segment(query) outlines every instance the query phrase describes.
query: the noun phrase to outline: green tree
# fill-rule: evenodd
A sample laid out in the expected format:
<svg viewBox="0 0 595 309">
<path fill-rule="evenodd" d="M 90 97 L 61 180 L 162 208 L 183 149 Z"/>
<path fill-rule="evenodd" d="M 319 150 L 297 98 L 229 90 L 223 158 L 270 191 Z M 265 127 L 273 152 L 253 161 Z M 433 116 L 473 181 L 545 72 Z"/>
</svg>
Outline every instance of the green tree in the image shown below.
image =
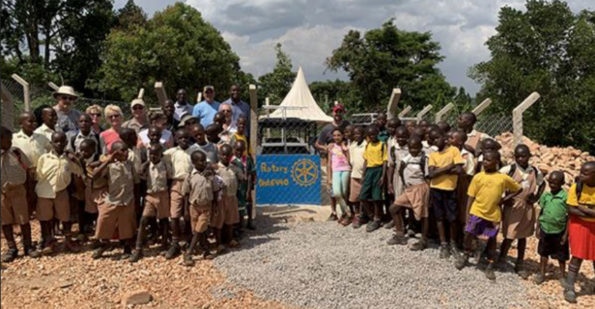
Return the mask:
<svg viewBox="0 0 595 309">
<path fill-rule="evenodd" d="M 155 81 L 163 81 L 170 96 L 179 88 L 187 88 L 192 99 L 204 85 L 215 85 L 218 100 L 226 96 L 231 83 L 247 77 L 240 71 L 239 59 L 215 28 L 204 20 L 196 9 L 181 3 L 177 3 L 157 13 L 142 27 L 134 27 L 126 29 L 113 29 L 106 39 L 105 46 L 106 50 L 102 57 L 103 63 L 99 71 L 101 76 L 90 85 L 98 90 L 105 92 L 111 97 L 129 100 L 136 96 L 139 88 L 153 89 Z"/>
<path fill-rule="evenodd" d="M 269 97 L 270 103 L 276 105 L 280 104 L 284 97 L 289 91 L 296 76 L 296 74 L 293 70 L 292 62 L 288 55 L 282 50 L 282 45 L 278 42 L 275 47 L 277 61 L 273 71 L 260 76 L 258 81 L 259 87 L 259 97 L 266 98 L 264 97 Z"/>
<path fill-rule="evenodd" d="M 526 12 L 508 7 L 502 8 L 499 13 L 499 23 L 496 34 L 488 39 L 487 45 L 491 53 L 491 59 L 471 67 L 470 76 L 483 85 L 478 98 L 490 97 L 494 102 L 489 111 L 509 112 L 534 90 L 542 96 L 525 114 L 524 133 L 532 138 L 549 145 L 573 145 L 595 153 L 595 128 L 592 124 L 595 117 L 593 106 L 595 99 L 595 23 L 595 13 L 591 11 L 583 11 L 575 15 L 564 1 L 543 1 L 531 0 L 526 3 Z"/>
<path fill-rule="evenodd" d="M 367 31 L 363 36 L 358 31 L 352 30 L 344 38 L 340 47 L 334 50 L 332 56 L 326 59 L 328 68 L 335 71 L 341 69 L 347 72 L 353 85 L 357 90 L 359 99 L 365 106 L 365 110 L 384 110 L 393 88 L 400 87 L 403 92 L 401 103 L 410 105 L 415 109 L 419 109 L 428 104 L 432 104 L 437 108 L 446 104 L 454 94 L 454 89 L 446 82 L 445 78 L 436 66 L 444 58 L 439 53 L 440 45 L 433 41 L 430 33 L 409 32 L 398 29 L 391 18 L 379 28 Z"/>
<path fill-rule="evenodd" d="M 313 96 L 317 102 L 326 113 L 330 114 L 334 101 L 337 101 L 346 107 L 348 113 L 352 113 L 364 110 L 365 106 L 360 102 L 355 90 L 351 83 L 352 82 L 339 80 L 315 81 L 310 83 L 309 87 Z"/>
<path fill-rule="evenodd" d="M 128 0 L 126 4 L 118 11 L 117 15 L 118 27 L 125 29 L 129 29 L 137 26 L 141 27 L 145 25 L 147 21 L 147 17 L 145 13 L 142 8 L 135 4 L 133 0 Z"/>
</svg>

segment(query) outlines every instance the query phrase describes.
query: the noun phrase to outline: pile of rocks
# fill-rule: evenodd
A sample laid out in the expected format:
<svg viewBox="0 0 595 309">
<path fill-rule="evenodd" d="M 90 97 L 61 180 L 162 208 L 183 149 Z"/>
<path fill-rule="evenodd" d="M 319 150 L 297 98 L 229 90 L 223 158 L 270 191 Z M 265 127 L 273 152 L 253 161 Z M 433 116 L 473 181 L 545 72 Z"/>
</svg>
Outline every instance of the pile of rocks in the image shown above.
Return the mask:
<svg viewBox="0 0 595 309">
<path fill-rule="evenodd" d="M 528 146 L 533 156 L 530 163 L 540 169 L 544 174 L 549 173 L 555 170 L 560 170 L 564 172 L 566 177 L 567 182 L 573 181 L 579 173 L 582 164 L 589 161 L 595 161 L 595 157 L 588 154 L 588 152 L 584 152 L 571 146 L 569 147 L 548 147 L 537 143 L 524 136 L 522 142 Z M 506 132 L 496 137 L 496 139 L 502 146 L 502 155 L 505 162 L 514 162 L 514 137 L 512 132 Z"/>
</svg>

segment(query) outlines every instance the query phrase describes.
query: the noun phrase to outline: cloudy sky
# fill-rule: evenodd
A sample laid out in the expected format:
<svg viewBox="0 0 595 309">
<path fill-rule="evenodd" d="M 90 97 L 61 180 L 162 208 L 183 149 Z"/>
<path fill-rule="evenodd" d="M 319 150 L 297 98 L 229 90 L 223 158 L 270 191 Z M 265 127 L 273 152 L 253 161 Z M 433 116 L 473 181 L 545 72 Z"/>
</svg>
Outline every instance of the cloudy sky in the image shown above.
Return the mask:
<svg viewBox="0 0 595 309">
<path fill-rule="evenodd" d="M 390 18 L 395 18 L 396 25 L 401 29 L 432 32 L 433 38 L 441 44 L 441 53 L 446 57 L 439 67 L 452 85 L 465 87 L 472 95 L 479 91 L 479 86 L 466 76 L 467 69 L 472 65 L 489 58 L 489 53 L 484 43 L 496 30 L 498 9 L 504 5 L 524 9 L 525 0 L 326 0 L 322 1 L 308 0 L 287 1 L 279 0 L 186 0 L 185 2 L 199 10 L 205 19 L 216 27 L 238 55 L 243 69 L 257 77 L 272 70 L 275 62 L 274 45 L 278 42 L 282 43 L 284 51 L 289 54 L 295 67 L 302 66 L 309 81 L 342 78 L 346 78 L 345 73 L 325 72 L 324 60 L 339 46 L 344 35 L 351 29 L 363 31 L 378 27 Z M 149 16 L 175 2 L 170 0 L 134 0 Z M 570 0 L 569 4 L 572 10 L 595 9 L 595 0 Z M 127 0 L 115 0 L 115 8 L 121 8 Z"/>
</svg>

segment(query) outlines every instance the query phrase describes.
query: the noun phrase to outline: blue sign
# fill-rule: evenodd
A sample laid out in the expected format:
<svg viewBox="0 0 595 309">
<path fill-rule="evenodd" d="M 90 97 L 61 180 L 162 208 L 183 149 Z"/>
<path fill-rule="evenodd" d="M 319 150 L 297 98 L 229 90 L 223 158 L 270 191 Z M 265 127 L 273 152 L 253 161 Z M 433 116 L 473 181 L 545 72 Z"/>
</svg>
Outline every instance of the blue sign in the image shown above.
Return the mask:
<svg viewBox="0 0 595 309">
<path fill-rule="evenodd" d="M 258 155 L 256 159 L 257 180 L 256 183 L 256 204 L 302 204 L 321 205 L 321 180 L 320 157 L 313 155 Z"/>
</svg>

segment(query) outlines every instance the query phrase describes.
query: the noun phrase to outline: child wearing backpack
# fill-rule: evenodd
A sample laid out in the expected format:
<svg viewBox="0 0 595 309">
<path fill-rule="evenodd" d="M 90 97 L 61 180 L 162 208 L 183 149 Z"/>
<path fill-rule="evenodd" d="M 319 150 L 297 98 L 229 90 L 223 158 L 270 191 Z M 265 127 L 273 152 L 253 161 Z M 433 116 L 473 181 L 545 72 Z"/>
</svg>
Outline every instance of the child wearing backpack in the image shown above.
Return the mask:
<svg viewBox="0 0 595 309">
<path fill-rule="evenodd" d="M 404 188 L 403 193 L 396 198 L 390 210 L 395 226 L 396 233 L 388 242 L 389 246 L 397 244 L 403 245 L 407 245 L 407 238 L 405 235 L 405 230 L 402 211 L 406 208 L 412 209 L 415 219 L 422 222 L 422 237 L 420 241 L 412 245 L 410 249 L 414 251 L 426 249 L 427 245 L 428 223 L 429 185 L 426 178 L 428 174 L 428 158 L 422 150 L 422 142 L 419 137 L 415 136 L 408 140 L 408 154 L 402 158 L 398 174 L 399 180 L 402 184 Z"/>
<path fill-rule="evenodd" d="M 536 221 L 536 212 L 534 205 L 539 199 L 545 188 L 545 185 L 542 173 L 536 168 L 529 164 L 529 160 L 532 155 L 527 145 L 521 144 L 516 146 L 514 151 L 515 163 L 500 169 L 500 173 L 506 174 L 522 185 L 522 192 L 508 203 L 504 205 L 502 216 L 502 232 L 504 239 L 501 244 L 499 260 L 500 267 L 506 264 L 505 259 L 513 241 L 518 239 L 517 250 L 517 259 L 515 265 L 515 271 L 522 279 L 528 279 L 529 273 L 523 268 L 526 243 L 526 238 L 533 235 Z"/>
<path fill-rule="evenodd" d="M 572 256 L 569 266 L 568 275 L 565 284 L 564 299 L 571 303 L 576 303 L 576 293 L 574 287 L 575 282 L 583 260 L 588 260 L 592 261 L 595 268 L 595 161 L 591 161 L 583 164 L 577 182 L 571 186 L 569 190 L 567 203 L 570 216 L 568 226 L 570 251 Z"/>
</svg>

